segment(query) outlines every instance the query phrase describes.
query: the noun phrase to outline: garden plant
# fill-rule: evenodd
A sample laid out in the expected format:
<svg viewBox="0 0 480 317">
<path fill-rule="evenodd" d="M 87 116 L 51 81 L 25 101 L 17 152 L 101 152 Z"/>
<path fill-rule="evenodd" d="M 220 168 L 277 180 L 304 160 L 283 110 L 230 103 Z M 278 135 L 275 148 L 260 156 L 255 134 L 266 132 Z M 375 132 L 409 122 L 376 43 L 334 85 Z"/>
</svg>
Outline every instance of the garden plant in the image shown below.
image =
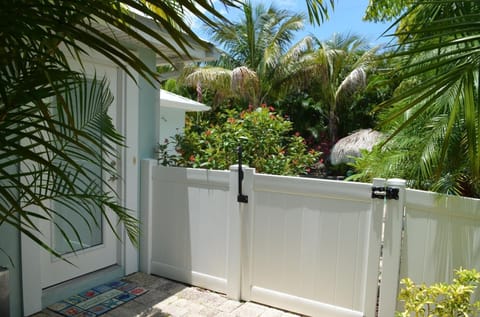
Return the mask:
<svg viewBox="0 0 480 317">
<path fill-rule="evenodd" d="M 206 120 L 199 123 L 190 120 L 183 135 L 178 135 L 172 140 L 167 140 L 160 145 L 159 162 L 164 165 L 171 165 L 212 169 L 228 169 L 230 165 L 238 163 L 237 149 L 241 145 L 243 149 L 243 162 L 251 167 L 255 167 L 258 172 L 281 175 L 297 175 L 307 173 L 318 161 L 320 153 L 312 150 L 308 151 L 304 139 L 297 134 L 292 133 L 292 123 L 276 113 L 273 108 L 265 106 L 255 108 L 251 107 L 246 111 L 226 110 L 218 114 L 217 124 L 210 125 Z M 171 155 L 166 151 L 170 142 L 175 143 L 178 155 Z"/>
<path fill-rule="evenodd" d="M 404 305 L 404 311 L 396 313 L 398 317 L 460 317 L 477 316 L 480 312 L 480 302 L 471 300 L 480 282 L 480 273 L 474 269 L 468 270 L 460 268 L 454 272 L 456 276 L 451 284 L 443 283 L 437 283 L 427 286 L 424 284 L 416 284 L 409 278 L 402 279 L 401 283 L 403 287 L 400 292 L 399 299 Z"/>
</svg>

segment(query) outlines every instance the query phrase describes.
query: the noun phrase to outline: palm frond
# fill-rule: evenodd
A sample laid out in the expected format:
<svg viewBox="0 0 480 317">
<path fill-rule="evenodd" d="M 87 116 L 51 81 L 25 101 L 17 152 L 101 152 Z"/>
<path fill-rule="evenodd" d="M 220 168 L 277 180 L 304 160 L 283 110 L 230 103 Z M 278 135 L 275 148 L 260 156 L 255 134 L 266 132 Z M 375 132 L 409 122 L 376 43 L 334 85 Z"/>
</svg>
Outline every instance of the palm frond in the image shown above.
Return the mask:
<svg viewBox="0 0 480 317">
<path fill-rule="evenodd" d="M 185 69 L 183 74 L 179 79 L 179 83 L 189 86 L 194 87 L 199 83 L 205 88 L 216 90 L 226 91 L 231 90 L 232 80 L 232 70 L 227 69 L 219 67 L 200 67 L 202 68 Z"/>
<path fill-rule="evenodd" d="M 401 122 L 392 131 L 389 139 L 393 141 L 403 136 L 402 130 L 408 131 L 412 127 L 417 126 L 420 117 L 445 118 L 437 122 L 437 130 L 443 132 L 431 145 L 425 144 L 419 151 L 428 155 L 419 157 L 424 174 L 429 176 L 433 187 L 448 191 L 446 187 L 451 187 L 453 192 L 458 193 L 461 187 L 464 193 L 471 195 L 470 189 L 477 187 L 474 180 L 478 180 L 480 175 L 479 148 L 480 136 L 479 132 L 480 126 L 478 105 L 480 100 L 478 79 L 480 66 L 480 51 L 478 47 L 480 40 L 480 28 L 478 23 L 480 16 L 480 7 L 477 1 L 418 1 L 404 16 L 399 34 L 402 39 L 391 59 L 404 60 L 398 77 L 405 82 L 415 80 L 416 85 L 400 92 L 396 96 L 380 105 L 379 109 L 389 109 L 384 120 L 384 126 L 390 125 L 395 121 Z M 459 165 L 449 163 L 452 161 L 462 163 Z"/>
<path fill-rule="evenodd" d="M 60 89 L 61 93 L 51 105 L 45 104 L 48 112 L 41 111 L 35 104 L 21 105 L 7 112 L 0 124 L 4 137 L 0 151 L 0 182 L 2 186 L 0 197 L 0 223 L 9 223 L 57 256 L 62 255 L 45 243 L 37 236 L 40 232 L 34 219 L 49 220 L 59 227 L 56 221 L 62 220 L 63 226 L 59 231 L 70 246 L 70 240 L 75 237 L 81 240 L 76 227 L 78 223 L 71 223 L 59 209 L 51 207 L 54 202 L 67 208 L 78 216 L 90 230 L 99 225 L 96 215 L 99 213 L 106 218 L 112 230 L 117 231 L 116 225 L 107 215 L 110 209 L 126 224 L 129 237 L 136 244 L 138 232 L 136 221 L 118 202 L 106 176 L 99 176 L 96 171 L 101 169 L 108 173 L 117 173 L 108 163 L 107 155 L 114 159 L 117 154 L 117 148 L 124 140 L 115 130 L 107 111 L 113 99 L 105 80 L 89 79 L 77 76 L 75 81 L 54 82 L 55 87 L 65 86 L 69 89 Z M 73 232 L 74 237 L 66 235 L 68 231 Z M 85 168 L 86 164 L 97 168 Z"/>
<path fill-rule="evenodd" d="M 327 4 L 326 1 L 320 0 L 306 0 L 307 8 L 310 22 L 320 25 L 326 20 L 328 20 L 329 16 L 329 11 L 333 11 L 335 7 L 335 0 L 329 0 Z"/>
</svg>

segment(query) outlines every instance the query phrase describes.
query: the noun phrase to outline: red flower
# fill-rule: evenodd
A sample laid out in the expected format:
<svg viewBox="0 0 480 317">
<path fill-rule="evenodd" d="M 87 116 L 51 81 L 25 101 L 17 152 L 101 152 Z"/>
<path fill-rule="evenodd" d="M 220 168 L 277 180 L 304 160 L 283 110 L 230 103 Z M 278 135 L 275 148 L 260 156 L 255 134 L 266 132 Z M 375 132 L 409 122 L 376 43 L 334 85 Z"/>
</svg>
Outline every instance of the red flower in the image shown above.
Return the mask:
<svg viewBox="0 0 480 317">
<path fill-rule="evenodd" d="M 192 154 L 189 159 L 191 162 L 195 161 L 195 156 Z"/>
<path fill-rule="evenodd" d="M 205 135 L 207 136 L 211 135 L 212 131 L 211 130 L 207 130 L 206 132 L 205 130 Z"/>
<path fill-rule="evenodd" d="M 271 112 L 275 111 L 275 108 L 272 106 L 270 106 L 269 109 Z"/>
</svg>

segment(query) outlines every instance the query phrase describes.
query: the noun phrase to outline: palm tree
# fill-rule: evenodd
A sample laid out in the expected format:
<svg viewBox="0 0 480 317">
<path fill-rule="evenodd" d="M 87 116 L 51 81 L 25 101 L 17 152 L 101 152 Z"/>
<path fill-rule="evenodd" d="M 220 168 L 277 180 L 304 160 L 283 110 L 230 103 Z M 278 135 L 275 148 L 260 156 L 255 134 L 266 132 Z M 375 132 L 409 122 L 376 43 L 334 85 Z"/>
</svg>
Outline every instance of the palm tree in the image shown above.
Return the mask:
<svg viewBox="0 0 480 317">
<path fill-rule="evenodd" d="M 408 6 L 398 25 L 396 33 L 400 36 L 397 52 L 391 56 L 391 61 L 400 61 L 401 67 L 397 72 L 404 83 L 401 90 L 391 99 L 379 106 L 384 112 L 383 127 L 390 132 L 390 137 L 383 152 L 394 151 L 404 144 L 405 133 L 409 131 L 416 153 L 410 155 L 416 166 L 416 174 L 411 180 L 418 185 L 428 183 L 428 188 L 448 193 L 457 193 L 476 196 L 480 195 L 480 102 L 479 82 L 480 78 L 480 53 L 478 49 L 480 42 L 480 28 L 478 24 L 480 17 L 480 3 L 468 0 L 463 1 L 443 0 L 441 1 L 418 1 Z M 398 170 L 401 174 L 405 165 L 398 164 Z"/>
<path fill-rule="evenodd" d="M 278 9 L 273 6 L 267 8 L 262 3 L 254 6 L 248 0 L 243 6 L 243 17 L 238 21 L 231 23 L 218 20 L 215 27 L 209 30 L 213 40 L 225 49 L 226 55 L 214 66 L 199 67 L 187 70 L 183 83 L 193 86 L 200 85 L 204 88 L 208 88 L 217 92 L 217 96 L 228 97 L 239 94 L 250 103 L 257 106 L 267 101 L 271 102 L 277 95 L 275 88 L 279 85 L 289 62 L 288 57 L 297 52 L 308 47 L 308 39 L 303 40 L 290 47 L 295 33 L 303 28 L 304 16 L 287 11 Z"/>
<path fill-rule="evenodd" d="M 371 68 L 375 65 L 374 61 L 377 48 L 369 49 L 364 39 L 357 36 L 349 34 L 345 35 L 338 34 L 334 34 L 330 40 L 322 41 L 315 39 L 315 48 L 303 55 L 297 63 L 297 71 L 290 75 L 290 82 L 298 87 L 298 83 L 303 82 L 308 88 L 313 99 L 321 102 L 327 110 L 328 116 L 328 128 L 330 139 L 334 143 L 338 138 L 338 126 L 342 111 L 345 111 L 347 105 L 352 103 L 354 94 L 366 88 L 367 82 L 367 74 Z"/>
<path fill-rule="evenodd" d="M 81 74 L 73 71 L 68 62 L 69 58 L 80 62 L 84 47 L 88 47 L 114 62 L 129 74 L 131 69 L 150 82 L 156 81 L 156 74 L 112 34 L 100 31 L 96 25 L 102 25 L 109 29 L 118 29 L 149 48 L 166 60 L 173 63 L 169 55 L 152 45 L 149 38 L 153 38 L 178 56 L 186 56 L 192 40 L 201 45 L 207 45 L 198 38 L 184 19 L 184 13 L 189 12 L 209 25 L 217 23 L 212 19 L 225 20 L 210 1 L 198 0 L 167 1 L 157 0 L 138 1 L 134 0 L 92 0 L 76 1 L 42 0 L 35 1 L 17 0 L 3 3 L 0 13 L 1 26 L 0 33 L 0 110 L 0 226 L 9 224 L 38 243 L 42 247 L 59 256 L 52 248 L 37 238 L 40 229 L 34 224 L 37 218 L 53 221 L 56 216 L 61 217 L 46 201 L 50 200 L 68 206 L 77 205 L 76 211 L 88 226 L 98 225 L 95 216 L 98 210 L 105 216 L 107 207 L 113 210 L 125 227 L 131 240 L 136 243 L 138 233 L 137 222 L 118 202 L 115 196 L 102 190 L 108 184 L 91 173 L 86 165 L 96 166 L 110 173 L 116 173 L 102 158 L 104 154 L 116 155 L 116 146 L 122 145 L 122 139 L 115 131 L 106 111 L 112 100 L 102 79 L 90 81 Z M 327 17 L 327 6 L 320 0 L 307 0 L 311 20 L 318 23 Z M 146 18 L 167 32 L 168 36 L 153 31 Z M 241 2 L 237 0 L 220 0 L 226 6 L 238 6 Z M 133 9 L 146 19 L 141 19 L 131 13 Z M 78 237 L 74 225 L 70 223 L 71 228 Z M 117 225 L 110 222 L 112 230 Z"/>
</svg>

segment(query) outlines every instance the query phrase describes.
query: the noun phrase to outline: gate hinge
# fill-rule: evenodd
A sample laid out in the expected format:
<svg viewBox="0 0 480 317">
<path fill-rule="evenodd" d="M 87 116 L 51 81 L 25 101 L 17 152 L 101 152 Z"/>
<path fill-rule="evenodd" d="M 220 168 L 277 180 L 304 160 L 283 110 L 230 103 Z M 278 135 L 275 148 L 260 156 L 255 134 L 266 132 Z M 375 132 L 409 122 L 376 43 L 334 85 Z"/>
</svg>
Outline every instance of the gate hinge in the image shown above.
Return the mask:
<svg viewBox="0 0 480 317">
<path fill-rule="evenodd" d="M 393 199 L 398 200 L 399 198 L 399 188 L 385 187 L 372 187 L 372 193 L 371 198 L 376 199 L 382 199 L 386 198 L 388 200 Z"/>
</svg>

